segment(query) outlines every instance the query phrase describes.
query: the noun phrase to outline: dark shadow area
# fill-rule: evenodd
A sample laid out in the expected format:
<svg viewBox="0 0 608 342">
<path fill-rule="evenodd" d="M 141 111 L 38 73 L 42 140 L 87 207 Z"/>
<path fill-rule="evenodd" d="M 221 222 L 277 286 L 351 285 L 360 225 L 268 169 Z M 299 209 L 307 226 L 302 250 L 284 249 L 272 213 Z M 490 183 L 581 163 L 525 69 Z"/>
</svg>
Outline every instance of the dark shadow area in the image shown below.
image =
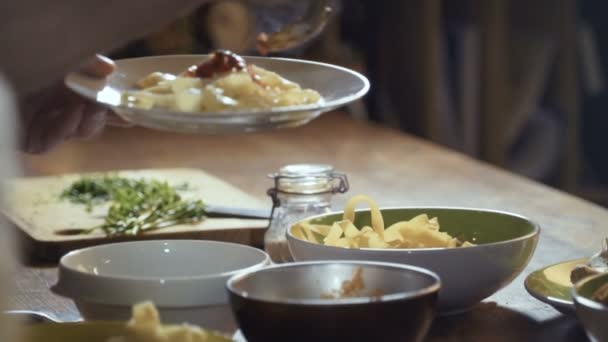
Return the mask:
<svg viewBox="0 0 608 342">
<path fill-rule="evenodd" d="M 553 341 L 558 342 L 587 341 L 585 334 L 575 317 L 563 316 L 544 322 L 539 322 L 524 314 L 492 303 L 482 303 L 473 310 L 464 314 L 437 318 L 433 325 L 427 341 L 432 342 L 480 342 L 491 341 L 495 342 L 530 341 Z"/>
</svg>

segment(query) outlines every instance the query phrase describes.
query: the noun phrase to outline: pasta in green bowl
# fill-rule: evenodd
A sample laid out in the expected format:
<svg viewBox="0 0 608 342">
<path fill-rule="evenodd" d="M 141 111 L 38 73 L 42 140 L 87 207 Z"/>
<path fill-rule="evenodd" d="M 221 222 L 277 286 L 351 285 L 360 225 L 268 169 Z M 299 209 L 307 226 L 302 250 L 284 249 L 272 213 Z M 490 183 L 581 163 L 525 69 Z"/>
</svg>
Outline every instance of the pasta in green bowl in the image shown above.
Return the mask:
<svg viewBox="0 0 608 342">
<path fill-rule="evenodd" d="M 296 261 L 333 260 L 357 260 L 402 263 L 426 268 L 438 274 L 443 284 L 438 303 L 440 314 L 448 314 L 466 311 L 507 285 L 523 271 L 535 251 L 541 228 L 529 219 L 512 213 L 480 209 L 427 207 L 413 208 L 380 208 L 371 200 L 371 209 L 354 210 L 352 205 L 344 211 L 312 217 L 295 224 L 288 230 L 287 237 L 291 253 Z M 345 227 L 337 238 L 338 230 L 334 227 L 333 236 L 328 235 L 335 225 L 348 226 L 348 221 L 363 235 L 371 229 L 382 241 L 367 245 L 345 244 L 341 241 L 356 234 L 351 227 Z M 399 227 L 401 238 L 386 236 L 391 227 Z M 420 226 L 418 235 L 406 234 L 414 230 L 412 222 Z M 304 226 L 311 231 L 306 234 Z M 400 241 L 395 246 L 395 238 Z M 316 227 L 317 232 L 311 230 Z"/>
</svg>

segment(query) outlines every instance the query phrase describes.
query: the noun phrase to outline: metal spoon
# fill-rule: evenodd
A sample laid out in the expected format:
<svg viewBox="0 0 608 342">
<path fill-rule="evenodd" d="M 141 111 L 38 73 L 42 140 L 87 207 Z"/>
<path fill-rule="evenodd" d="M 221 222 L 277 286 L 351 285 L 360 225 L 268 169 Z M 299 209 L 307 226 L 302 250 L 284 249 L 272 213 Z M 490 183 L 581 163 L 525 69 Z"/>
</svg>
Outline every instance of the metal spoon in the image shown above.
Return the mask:
<svg viewBox="0 0 608 342">
<path fill-rule="evenodd" d="M 280 31 L 272 33 L 263 33 L 259 35 L 257 40 L 258 46 L 258 51 L 263 55 L 284 52 L 306 44 L 318 36 L 325 28 L 332 18 L 334 13 L 337 12 L 339 0 L 313 0 L 308 11 L 300 21 L 283 26 Z"/>
</svg>

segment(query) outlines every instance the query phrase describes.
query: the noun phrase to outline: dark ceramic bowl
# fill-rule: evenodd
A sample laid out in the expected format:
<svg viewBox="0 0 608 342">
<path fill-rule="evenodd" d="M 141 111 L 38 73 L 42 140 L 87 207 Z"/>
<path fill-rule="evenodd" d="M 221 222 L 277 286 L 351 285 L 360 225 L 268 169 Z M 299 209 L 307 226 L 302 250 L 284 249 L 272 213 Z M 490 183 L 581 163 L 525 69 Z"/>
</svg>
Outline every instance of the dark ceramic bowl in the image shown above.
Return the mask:
<svg viewBox="0 0 608 342">
<path fill-rule="evenodd" d="M 285 264 L 234 276 L 227 283 L 232 308 L 241 330 L 248 342 L 285 341 L 423 341 L 435 316 L 435 306 L 440 286 L 439 276 L 427 270 L 411 266 L 385 263 L 350 261 L 333 261 Z M 351 281 L 359 270 L 364 288 L 353 297 L 338 299 L 322 299 L 328 294 L 335 293 L 341 289 L 345 281 Z"/>
<path fill-rule="evenodd" d="M 591 341 L 608 341 L 608 306 L 594 300 L 593 296 L 596 291 L 608 283 L 608 272 L 582 280 L 573 287 L 572 294 L 574 301 L 578 318 L 583 325 Z"/>
</svg>

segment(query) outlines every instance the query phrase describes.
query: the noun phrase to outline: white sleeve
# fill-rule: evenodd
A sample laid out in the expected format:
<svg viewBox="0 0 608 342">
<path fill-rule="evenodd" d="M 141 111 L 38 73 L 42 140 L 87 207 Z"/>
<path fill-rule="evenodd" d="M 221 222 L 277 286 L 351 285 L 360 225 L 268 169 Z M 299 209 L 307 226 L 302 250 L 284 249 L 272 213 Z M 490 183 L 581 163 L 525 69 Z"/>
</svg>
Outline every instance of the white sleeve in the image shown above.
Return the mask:
<svg viewBox="0 0 608 342">
<path fill-rule="evenodd" d="M 15 140 L 15 126 L 17 111 L 12 91 L 0 73 L 0 181 L 18 175 L 19 171 Z M 0 312 L 4 311 L 6 303 L 6 297 L 9 293 L 11 284 L 9 275 L 13 268 L 15 260 L 14 255 L 15 252 L 11 227 L 5 220 L 3 216 L 0 216 Z M 0 341 L 13 341 L 15 333 L 13 325 L 6 324 L 2 320 L 3 315 L 0 314 Z M 0 197 L 2 201 L 0 205 L 4 205 L 5 196 L 5 192 L 0 186 Z"/>
</svg>

